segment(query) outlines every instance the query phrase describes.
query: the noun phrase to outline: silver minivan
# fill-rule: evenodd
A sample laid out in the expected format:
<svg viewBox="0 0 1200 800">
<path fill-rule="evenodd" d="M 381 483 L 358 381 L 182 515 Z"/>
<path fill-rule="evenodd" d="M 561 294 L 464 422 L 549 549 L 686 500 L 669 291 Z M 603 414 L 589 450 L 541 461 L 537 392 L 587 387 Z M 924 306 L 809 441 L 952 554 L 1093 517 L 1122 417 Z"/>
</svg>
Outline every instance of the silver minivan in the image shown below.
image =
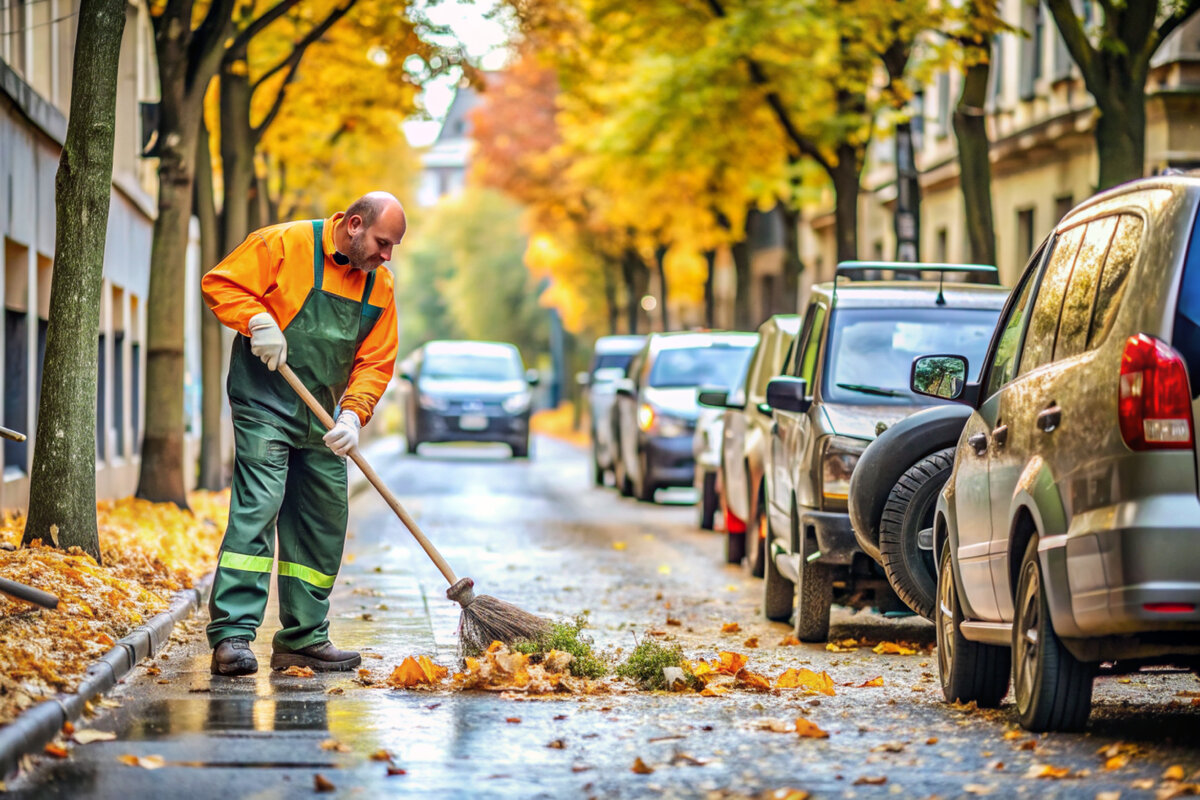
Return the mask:
<svg viewBox="0 0 1200 800">
<path fill-rule="evenodd" d="M 1011 675 L 1021 725 L 1034 731 L 1080 729 L 1089 718 L 1093 680 L 1104 661 L 1114 670 L 1168 662 L 1195 669 L 1200 662 L 1200 532 L 1195 425 L 1200 402 L 1188 375 L 1200 369 L 1200 236 L 1195 235 L 1200 179 L 1165 177 L 1128 183 L 1087 201 L 1067 214 L 1030 260 L 999 321 L 977 383 L 966 383 L 966 359 L 949 355 L 924 356 L 913 361 L 913 390 L 966 403 L 974 408 L 957 444 L 953 471 L 938 501 L 932 541 L 939 558 L 936 617 L 941 684 L 947 700 L 995 705 L 1006 695 Z"/>
</svg>

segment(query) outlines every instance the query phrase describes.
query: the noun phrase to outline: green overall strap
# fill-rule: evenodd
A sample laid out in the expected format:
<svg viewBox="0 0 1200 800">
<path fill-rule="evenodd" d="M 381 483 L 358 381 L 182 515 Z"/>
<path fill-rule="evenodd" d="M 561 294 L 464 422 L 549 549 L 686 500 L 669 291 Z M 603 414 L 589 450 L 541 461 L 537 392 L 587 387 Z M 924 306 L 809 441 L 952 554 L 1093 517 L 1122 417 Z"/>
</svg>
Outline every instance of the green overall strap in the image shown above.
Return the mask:
<svg viewBox="0 0 1200 800">
<path fill-rule="evenodd" d="M 323 237 L 323 219 L 318 219 L 311 222 L 314 234 L 314 281 L 313 286 L 316 291 L 322 291 L 324 264 Z"/>
</svg>

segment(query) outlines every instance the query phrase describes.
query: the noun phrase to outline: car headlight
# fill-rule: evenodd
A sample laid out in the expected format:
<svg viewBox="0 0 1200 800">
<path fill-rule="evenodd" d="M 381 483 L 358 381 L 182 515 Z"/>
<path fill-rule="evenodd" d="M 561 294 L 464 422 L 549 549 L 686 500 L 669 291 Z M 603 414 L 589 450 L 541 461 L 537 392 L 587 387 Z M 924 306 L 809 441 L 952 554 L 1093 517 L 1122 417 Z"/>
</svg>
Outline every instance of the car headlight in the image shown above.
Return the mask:
<svg viewBox="0 0 1200 800">
<path fill-rule="evenodd" d="M 448 404 L 445 398 L 440 396 L 421 393 L 419 396 L 419 403 L 422 409 L 441 411 L 448 409 Z"/>
<path fill-rule="evenodd" d="M 529 409 L 531 402 L 531 394 L 526 392 L 506 397 L 502 402 L 502 407 L 504 411 L 510 414 L 519 414 Z"/>
<path fill-rule="evenodd" d="M 640 430 L 650 435 L 666 437 L 675 437 L 693 434 L 687 420 L 657 412 L 651 405 L 643 403 L 637 409 L 637 423 Z"/>
<path fill-rule="evenodd" d="M 844 502 L 848 499 L 850 479 L 857 462 L 868 442 L 860 440 L 837 436 L 833 436 L 826 440 L 822 457 L 822 495 L 825 500 Z"/>
</svg>

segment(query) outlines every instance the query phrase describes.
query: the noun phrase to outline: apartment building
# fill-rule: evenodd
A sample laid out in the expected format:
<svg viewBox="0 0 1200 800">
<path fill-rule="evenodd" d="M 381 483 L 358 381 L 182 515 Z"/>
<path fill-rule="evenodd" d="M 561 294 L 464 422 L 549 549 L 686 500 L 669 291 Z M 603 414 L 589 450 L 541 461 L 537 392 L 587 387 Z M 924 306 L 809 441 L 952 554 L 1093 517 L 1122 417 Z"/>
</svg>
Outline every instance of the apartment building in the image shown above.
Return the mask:
<svg viewBox="0 0 1200 800">
<path fill-rule="evenodd" d="M 1002 17 L 1028 34 L 1000 34 L 995 45 L 987 111 L 991 147 L 993 206 L 998 266 L 1002 282 L 1011 285 L 1037 245 L 1069 208 L 1094 193 L 1098 171 L 1094 135 L 1094 104 L 1045 4 L 1026 0 L 1001 0 Z M 945 70 L 925 88 L 915 124 L 916 158 L 922 194 L 919 259 L 958 262 L 970 261 L 952 117 L 961 88 L 961 75 Z M 1177 29 L 1157 51 L 1148 85 L 1145 165 L 1148 175 L 1171 166 L 1200 166 L 1200 15 Z M 871 147 L 859 205 L 858 257 L 892 259 L 896 253 L 893 221 L 896 193 L 896 169 L 891 138 L 878 135 Z M 832 193 L 804 212 L 800 233 L 802 258 L 806 266 L 802 293 L 814 282 L 831 279 L 836 260 Z M 1098 4 L 1082 1 L 1079 12 L 1088 19 L 1098 12 Z"/>
<path fill-rule="evenodd" d="M 5 0 L 0 11 L 0 229 L 4 244 L 0 266 L 0 292 L 4 299 L 4 322 L 0 337 L 4 376 L 1 424 L 29 435 L 26 443 L 4 441 L 0 457 L 0 509 L 23 508 L 27 502 L 39 400 L 42 390 L 42 373 L 54 263 L 55 231 L 55 176 L 66 131 L 79 0 Z M 96 463 L 99 498 L 125 497 L 136 489 L 144 414 L 146 303 L 153 222 L 156 211 L 155 162 L 142 156 L 153 146 L 153 111 L 158 89 L 152 28 L 146 4 L 129 2 L 120 63 L 112 188 L 104 268 L 101 317 L 96 342 L 98 373 Z M 189 417 L 198 415 L 199 380 L 189 379 Z M 198 322 L 198 300 L 193 294 L 182 313 L 193 330 Z M 194 375 L 199 352 L 189 352 L 189 375 Z M 189 265 L 194 276 L 195 256 Z"/>
</svg>

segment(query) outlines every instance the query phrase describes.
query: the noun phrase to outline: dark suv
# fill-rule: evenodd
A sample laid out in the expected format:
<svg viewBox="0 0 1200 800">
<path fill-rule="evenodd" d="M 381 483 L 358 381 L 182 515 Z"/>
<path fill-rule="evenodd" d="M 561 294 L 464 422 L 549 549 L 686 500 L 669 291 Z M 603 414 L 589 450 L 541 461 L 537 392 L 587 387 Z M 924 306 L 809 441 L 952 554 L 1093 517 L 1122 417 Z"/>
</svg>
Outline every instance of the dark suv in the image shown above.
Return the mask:
<svg viewBox="0 0 1200 800">
<path fill-rule="evenodd" d="M 1117 670 L 1158 663 L 1200 666 L 1200 506 L 1195 439 L 1197 389 L 1188 376 L 1200 369 L 1200 239 L 1196 226 L 1200 179 L 1173 177 L 1131 182 L 1091 199 L 1067 214 L 1029 262 L 999 323 L 978 382 L 968 377 L 959 347 L 939 348 L 913 364 L 913 389 L 966 403 L 972 410 L 959 439 L 952 472 L 935 507 L 933 543 L 939 555 L 936 614 L 940 679 L 947 700 L 997 705 L 1006 693 L 1011 675 L 1020 723 L 1031 730 L 1078 729 L 1089 717 L 1093 680 L 1100 662 L 1113 662 Z"/>
<path fill-rule="evenodd" d="M 873 560 L 859 550 L 848 515 L 847 500 L 850 479 L 861 451 L 887 426 L 934 402 L 909 390 L 909 369 L 913 358 L 932 349 L 966 350 L 979 363 L 1007 293 L 1001 287 L 904 280 L 849 282 L 841 277 L 868 269 L 906 272 L 937 271 L 948 274 L 995 270 L 991 267 L 877 262 L 847 262 L 839 265 L 834 282 L 814 286 L 793 354 L 782 375 L 767 384 L 767 403 L 774 411 L 771 446 L 764 598 L 764 612 L 769 619 L 786 620 L 795 609 L 796 636 L 805 641 L 823 641 L 827 635 L 832 601 L 857 606 L 875 605 L 886 611 L 906 610 Z"/>
</svg>

